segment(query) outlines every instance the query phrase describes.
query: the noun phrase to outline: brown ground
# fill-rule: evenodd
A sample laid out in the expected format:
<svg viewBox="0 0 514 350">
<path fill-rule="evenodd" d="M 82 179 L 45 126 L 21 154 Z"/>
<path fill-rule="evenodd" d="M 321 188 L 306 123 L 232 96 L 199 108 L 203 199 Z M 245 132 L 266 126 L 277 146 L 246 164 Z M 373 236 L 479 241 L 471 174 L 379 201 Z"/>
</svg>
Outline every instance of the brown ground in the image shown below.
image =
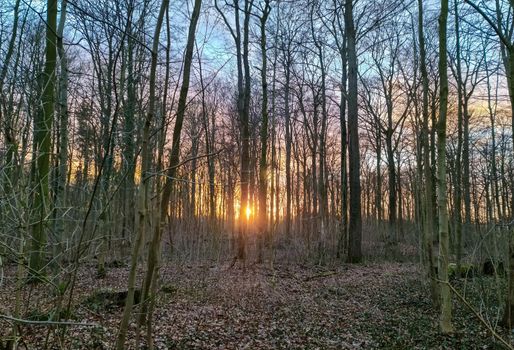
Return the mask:
<svg viewBox="0 0 514 350">
<path fill-rule="evenodd" d="M 327 267 L 292 265 L 254 265 L 244 270 L 227 266 L 164 267 L 161 271 L 163 289 L 159 295 L 158 306 L 154 316 L 155 320 L 154 338 L 157 349 L 411 349 L 415 348 L 438 349 L 485 349 L 498 347 L 480 324 L 462 307 L 458 306 L 455 320 L 457 332 L 453 337 L 442 337 L 437 330 L 437 314 L 433 310 L 420 281 L 418 268 L 413 264 L 380 264 Z M 126 284 L 127 268 L 112 268 L 105 279 L 95 279 L 94 268 L 85 268 L 80 271 L 74 299 L 73 322 L 95 323 L 96 327 L 67 327 L 64 333 L 48 326 L 21 325 L 21 348 L 42 349 L 46 343 L 49 349 L 111 349 L 123 308 L 85 300 L 97 291 L 106 289 L 123 290 Z M 49 305 L 55 300 L 44 286 L 23 285 L 22 318 L 48 318 Z M 12 315 L 15 296 L 14 276 L 15 267 L 5 268 L 5 277 L 0 288 L 0 315 Z M 0 335 L 6 341 L 11 329 L 11 321 L 0 320 Z M 128 341 L 128 348 L 134 344 L 134 324 L 132 323 Z"/>
</svg>

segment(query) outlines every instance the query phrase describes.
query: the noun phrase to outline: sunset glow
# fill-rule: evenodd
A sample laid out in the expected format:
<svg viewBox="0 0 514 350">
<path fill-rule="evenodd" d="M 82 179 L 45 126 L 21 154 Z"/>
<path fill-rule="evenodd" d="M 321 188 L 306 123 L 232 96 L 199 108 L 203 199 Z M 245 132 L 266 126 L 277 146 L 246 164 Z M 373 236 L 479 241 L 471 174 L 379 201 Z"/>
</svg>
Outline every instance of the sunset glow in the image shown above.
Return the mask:
<svg viewBox="0 0 514 350">
<path fill-rule="evenodd" d="M 252 212 L 251 208 L 252 207 L 248 206 L 246 208 L 246 219 L 249 220 L 251 216 Z"/>
</svg>

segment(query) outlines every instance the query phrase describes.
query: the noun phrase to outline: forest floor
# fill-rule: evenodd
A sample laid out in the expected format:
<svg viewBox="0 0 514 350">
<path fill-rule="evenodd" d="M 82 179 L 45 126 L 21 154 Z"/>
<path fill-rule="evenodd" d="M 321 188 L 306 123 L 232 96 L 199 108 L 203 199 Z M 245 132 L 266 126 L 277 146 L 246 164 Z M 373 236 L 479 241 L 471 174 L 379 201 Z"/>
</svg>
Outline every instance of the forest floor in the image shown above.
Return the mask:
<svg viewBox="0 0 514 350">
<path fill-rule="evenodd" d="M 161 349 L 492 349 L 501 348 L 466 307 L 454 299 L 456 333 L 450 337 L 438 334 L 437 313 L 432 307 L 426 289 L 422 286 L 419 269 L 414 263 L 374 263 L 370 264 L 325 267 L 294 265 L 253 265 L 244 270 L 227 266 L 166 266 L 161 269 L 162 287 L 154 317 L 154 336 L 156 348 Z M 110 268 L 104 280 L 95 278 L 94 268 L 80 270 L 74 300 L 74 310 L 71 321 L 93 323 L 96 327 L 83 327 L 71 326 L 60 330 L 44 325 L 24 325 L 20 327 L 21 349 L 43 349 L 47 343 L 49 349 L 110 349 L 114 342 L 123 306 L 103 302 L 91 296 L 101 290 L 123 290 L 126 284 L 128 268 Z M 23 303 L 21 315 L 26 319 L 49 314 L 50 306 L 55 303 L 55 298 L 44 286 L 25 285 L 22 294 Z M 0 315 L 12 314 L 15 301 L 15 287 L 8 283 L 15 275 L 15 267 L 6 267 L 3 283 L 0 287 Z M 483 303 L 493 297 L 479 294 L 493 289 L 484 288 L 486 278 L 480 278 L 481 283 L 471 280 L 466 287 L 470 300 L 490 316 L 497 311 L 499 307 L 485 308 Z M 0 336 L 6 340 L 11 328 L 11 321 L 0 319 Z M 134 346 L 135 325 L 132 322 L 127 347 Z M 503 336 L 507 333 L 498 329 Z M 462 282 L 456 282 L 463 289 Z"/>
</svg>

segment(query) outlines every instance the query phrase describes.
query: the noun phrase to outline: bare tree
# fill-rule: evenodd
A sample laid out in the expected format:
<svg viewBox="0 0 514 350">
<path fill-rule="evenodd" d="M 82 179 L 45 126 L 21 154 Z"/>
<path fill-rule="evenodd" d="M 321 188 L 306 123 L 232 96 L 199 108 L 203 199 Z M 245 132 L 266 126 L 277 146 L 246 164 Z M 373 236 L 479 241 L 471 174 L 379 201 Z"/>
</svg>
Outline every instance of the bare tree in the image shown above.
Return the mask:
<svg viewBox="0 0 514 350">
<path fill-rule="evenodd" d="M 250 162 L 250 132 L 249 117 L 251 84 L 249 58 L 249 26 L 253 4 L 253 0 L 245 0 L 242 9 L 239 0 L 234 0 L 232 6 L 234 13 L 234 19 L 235 25 L 233 29 L 228 19 L 215 0 L 216 9 L 221 15 L 234 41 L 236 47 L 237 69 L 237 82 L 238 90 L 237 107 L 241 131 L 241 190 L 240 209 L 239 216 L 240 224 L 238 236 L 238 249 L 237 258 L 244 262 L 246 257 L 246 238 L 248 222 L 247 212 L 249 213 L 251 209 L 250 196 L 250 175 L 251 171 Z M 240 11 L 244 13 L 242 29 L 240 21 Z"/>
<path fill-rule="evenodd" d="M 161 28 L 165 12 L 169 2 L 168 0 L 162 0 L 154 34 L 154 40 L 151 53 L 152 57 L 150 76 L 150 95 L 147 114 L 145 120 L 143 133 L 141 155 L 142 159 L 141 172 L 142 180 L 140 186 L 138 197 L 138 206 L 136 216 L 136 223 L 137 227 L 136 236 L 131 255 L 130 268 L 128 282 L 128 291 L 124 310 L 120 324 L 115 347 L 119 350 L 125 349 L 125 340 L 128 329 L 129 320 L 132 312 L 132 308 L 134 301 L 134 297 L 136 277 L 136 273 L 141 247 L 148 231 L 151 188 L 151 154 L 149 146 L 150 140 L 150 128 L 154 118 L 154 113 L 156 99 L 155 94 L 157 59 Z M 148 270 L 155 268 L 149 264 Z"/>
</svg>

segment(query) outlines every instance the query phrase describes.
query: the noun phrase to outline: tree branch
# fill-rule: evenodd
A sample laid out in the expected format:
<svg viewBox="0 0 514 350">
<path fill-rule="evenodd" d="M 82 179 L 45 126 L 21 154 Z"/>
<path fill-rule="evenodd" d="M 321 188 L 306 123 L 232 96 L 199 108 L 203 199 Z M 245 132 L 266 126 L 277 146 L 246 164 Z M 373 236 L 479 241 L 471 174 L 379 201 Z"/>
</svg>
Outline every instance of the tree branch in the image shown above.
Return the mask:
<svg viewBox="0 0 514 350">
<path fill-rule="evenodd" d="M 510 43 L 497 25 L 490 19 L 488 15 L 475 4 L 472 2 L 468 0 L 464 0 L 465 4 L 466 3 L 475 9 L 484 19 L 491 27 L 495 32 L 499 38 L 502 43 L 508 48 L 512 48 L 512 43 Z"/>
</svg>

